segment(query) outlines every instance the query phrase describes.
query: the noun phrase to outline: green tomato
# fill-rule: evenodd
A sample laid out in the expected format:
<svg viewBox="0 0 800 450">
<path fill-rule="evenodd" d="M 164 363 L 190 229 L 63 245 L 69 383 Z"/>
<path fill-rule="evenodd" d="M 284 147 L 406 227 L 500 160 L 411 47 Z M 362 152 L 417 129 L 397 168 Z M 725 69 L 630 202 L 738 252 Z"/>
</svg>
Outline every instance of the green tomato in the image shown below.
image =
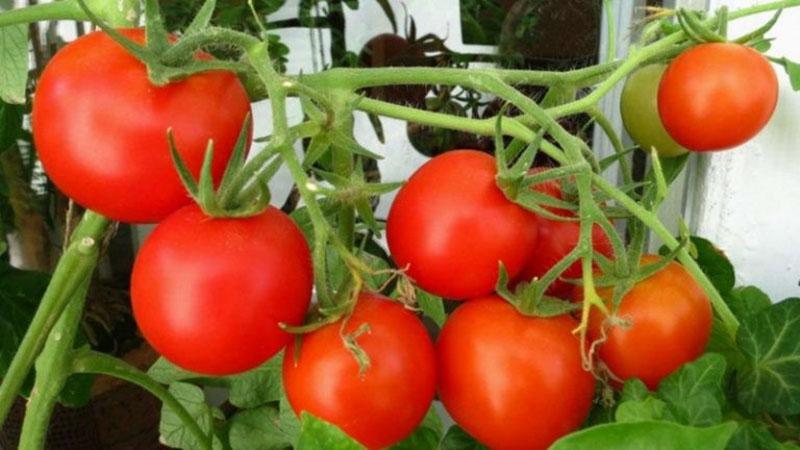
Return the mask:
<svg viewBox="0 0 800 450">
<path fill-rule="evenodd" d="M 687 150 L 674 141 L 664 128 L 659 115 L 657 103 L 657 95 L 660 80 L 667 66 L 663 64 L 652 64 L 639 69 L 630 76 L 624 86 L 621 97 L 621 114 L 624 125 L 628 133 L 636 144 L 644 151 L 649 152 L 653 146 L 661 157 L 674 157 L 686 153 Z"/>
</svg>

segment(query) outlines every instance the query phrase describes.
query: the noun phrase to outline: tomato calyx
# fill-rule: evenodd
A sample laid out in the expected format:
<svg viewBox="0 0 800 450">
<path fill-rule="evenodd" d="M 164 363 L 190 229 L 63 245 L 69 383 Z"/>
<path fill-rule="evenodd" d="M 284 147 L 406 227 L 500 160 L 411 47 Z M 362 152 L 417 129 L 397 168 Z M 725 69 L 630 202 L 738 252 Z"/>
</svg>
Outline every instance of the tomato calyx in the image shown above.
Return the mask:
<svg viewBox="0 0 800 450">
<path fill-rule="evenodd" d="M 162 86 L 198 73 L 214 70 L 225 70 L 242 73 L 248 71 L 248 66 L 241 62 L 216 60 L 200 52 L 201 48 L 212 42 L 218 44 L 222 41 L 244 50 L 260 42 L 257 38 L 230 30 L 220 29 L 209 26 L 214 7 L 213 2 L 207 2 L 199 11 L 189 26 L 183 33 L 183 41 L 175 43 L 176 39 L 166 31 L 158 2 L 152 1 L 145 1 L 146 45 L 141 45 L 125 36 L 99 17 L 93 10 L 99 10 L 94 0 L 91 7 L 87 5 L 87 0 L 77 0 L 77 3 L 89 19 L 138 60 L 147 66 L 149 79 L 155 86 Z"/>
<path fill-rule="evenodd" d="M 501 263 L 499 267 L 499 274 L 496 289 L 496 294 L 511 304 L 520 313 L 526 316 L 530 316 L 548 318 L 570 313 L 581 309 L 580 305 L 545 294 L 549 285 L 546 280 L 534 279 L 529 282 L 521 282 L 517 284 L 513 291 L 509 287 L 509 283 L 507 271 Z"/>
<path fill-rule="evenodd" d="M 255 180 L 258 192 L 247 201 L 229 200 L 227 192 L 231 190 L 238 173 L 244 169 L 245 163 L 245 151 L 247 145 L 251 119 L 249 113 L 244 122 L 231 156 L 218 189 L 215 189 L 212 171 L 214 148 L 214 142 L 209 140 L 202 167 L 197 181 L 178 151 L 172 129 L 167 130 L 167 139 L 172 159 L 182 183 L 190 195 L 201 208 L 207 216 L 220 218 L 242 218 L 254 216 L 260 214 L 269 206 L 270 192 L 265 180 L 261 177 Z"/>
</svg>

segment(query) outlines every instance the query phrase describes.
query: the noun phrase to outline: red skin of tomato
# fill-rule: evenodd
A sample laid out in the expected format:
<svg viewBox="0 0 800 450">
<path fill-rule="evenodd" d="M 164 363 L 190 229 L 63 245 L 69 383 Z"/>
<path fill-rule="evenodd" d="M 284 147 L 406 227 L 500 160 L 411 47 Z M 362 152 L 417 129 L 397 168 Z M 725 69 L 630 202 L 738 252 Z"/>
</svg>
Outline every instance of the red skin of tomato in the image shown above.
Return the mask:
<svg viewBox="0 0 800 450">
<path fill-rule="evenodd" d="M 544 450 L 559 438 L 580 427 L 591 409 L 595 384 L 593 376 L 582 368 L 579 340 L 572 332 L 578 322 L 566 315 L 551 318 L 525 317 L 502 299 L 493 296 L 468 301 L 459 307 L 448 319 L 440 333 L 436 346 L 439 375 L 439 398 L 456 423 L 482 443 L 493 449 L 507 449 Z"/>
<path fill-rule="evenodd" d="M 433 343 L 420 320 L 400 304 L 375 294 L 362 293 L 352 315 L 347 322 L 345 333 L 352 333 L 364 324 L 369 324 L 369 331 L 357 337 L 357 342 L 370 358 L 370 364 L 363 376 L 359 372 L 359 365 L 351 352 L 343 346 L 341 322 L 331 324 L 303 336 L 297 356 L 294 340 L 287 346 L 283 363 L 283 384 L 289 401 L 297 415 L 304 411 L 338 426 L 346 433 L 370 449 L 386 448 L 410 435 L 423 419 L 434 397 L 436 386 L 436 367 Z"/>
<path fill-rule="evenodd" d="M 301 325 L 309 305 L 313 278 L 310 252 L 302 233 L 287 215 L 272 207 L 259 215 L 244 219 L 214 219 L 207 216 L 194 204 L 175 212 L 158 225 L 142 246 L 134 265 L 131 284 L 131 292 L 134 317 L 145 339 L 161 354 L 176 365 L 193 372 L 211 375 L 224 375 L 242 372 L 259 366 L 283 348 L 292 336 L 278 327 L 281 322 L 292 325 Z"/>
<path fill-rule="evenodd" d="M 774 112 L 778 96 L 778 82 L 775 72 L 767 59 L 757 51 L 739 44 L 727 43 L 708 43 L 698 45 L 684 52 L 669 65 L 660 82 L 658 94 L 658 109 L 665 129 L 677 142 L 689 150 L 701 152 L 723 150 L 740 145 L 755 136 L 766 124 Z"/>
<path fill-rule="evenodd" d="M 199 173 L 208 141 L 213 140 L 215 145 L 212 175 L 219 181 L 250 108 L 248 96 L 234 73 L 219 71 L 201 73 L 162 87 L 153 86 L 147 78 L 146 67 L 127 52 L 103 32 L 94 32 L 79 38 L 59 51 L 46 67 L 38 83 L 33 103 L 33 133 L 38 154 L 48 175 L 58 188 L 81 205 L 116 220 L 137 223 L 157 222 L 191 201 L 180 181 L 170 155 L 166 133 L 172 127 L 179 152 L 194 175 Z M 119 30 L 133 41 L 144 42 L 143 29 Z"/>
<path fill-rule="evenodd" d="M 544 276 L 552 267 L 573 251 L 579 240 L 580 234 L 580 223 L 551 220 L 537 215 L 538 230 L 539 234 L 536 245 L 532 251 L 519 279 L 527 281 Z M 582 274 L 581 262 L 577 261 L 568 267 L 549 287 L 547 293 L 554 296 L 568 297 L 572 289 L 572 285 L 565 280 L 581 278 Z M 613 248 L 607 236 L 599 225 L 594 225 L 592 231 L 592 240 L 595 251 L 608 257 L 613 257 Z M 555 180 L 534 185 L 533 189 L 557 199 L 563 199 L 559 182 Z M 548 208 L 552 213 L 565 217 L 575 217 L 574 212 L 558 208 Z M 548 169 L 542 168 L 536 168 L 531 172 L 538 173 Z"/>
<path fill-rule="evenodd" d="M 535 216 L 506 198 L 495 182 L 495 161 L 493 157 L 475 150 L 458 150 L 445 153 L 432 159 L 417 170 L 399 192 L 389 212 L 387 223 L 387 238 L 390 251 L 399 268 L 408 268 L 407 273 L 420 287 L 433 294 L 452 299 L 466 299 L 488 294 L 494 291 L 498 275 L 498 263 L 502 261 L 511 279 L 518 275 L 536 243 L 537 231 Z"/>
<path fill-rule="evenodd" d="M 712 324 L 712 310 L 709 300 L 700 286 L 682 266 L 672 261 L 668 266 L 645 280 L 640 282 L 623 297 L 616 315 L 630 322 L 630 327 L 614 326 L 607 331 L 607 340 L 599 346 L 599 357 L 617 378 L 624 380 L 639 378 L 652 390 L 656 389 L 661 380 L 684 364 L 692 361 L 703 354 L 711 332 Z M 600 339 L 605 316 L 598 309 L 591 311 L 588 331 L 590 340 Z M 657 261 L 660 257 L 646 254 L 642 260 L 642 265 Z M 597 289 L 601 298 L 610 299 L 610 289 Z"/>
</svg>

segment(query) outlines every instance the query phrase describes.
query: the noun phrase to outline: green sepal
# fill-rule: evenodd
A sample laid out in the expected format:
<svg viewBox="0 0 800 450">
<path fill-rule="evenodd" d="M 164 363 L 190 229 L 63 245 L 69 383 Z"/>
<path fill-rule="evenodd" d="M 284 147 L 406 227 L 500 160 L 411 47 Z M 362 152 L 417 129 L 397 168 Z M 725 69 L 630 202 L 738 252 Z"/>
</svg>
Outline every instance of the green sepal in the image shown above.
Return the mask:
<svg viewBox="0 0 800 450">
<path fill-rule="evenodd" d="M 197 183 L 194 178 L 177 149 L 172 129 L 171 128 L 167 130 L 167 139 L 171 157 L 180 178 L 184 186 L 195 201 L 199 201 L 199 192 Z"/>
<path fill-rule="evenodd" d="M 184 32 L 184 36 L 188 36 L 199 33 L 199 32 L 208 27 L 209 24 L 216 6 L 216 0 L 206 0 Z"/>
<path fill-rule="evenodd" d="M 148 49 L 155 54 L 160 54 L 167 50 L 170 46 L 168 36 L 158 1 L 156 0 L 145 0 L 145 24 L 146 44 Z"/>
<path fill-rule="evenodd" d="M 209 140 L 205 153 L 198 183 L 198 203 L 203 210 L 208 214 L 214 216 L 218 215 L 221 210 L 217 201 L 214 184 L 212 169 L 213 164 L 214 144 L 212 140 Z"/>
<path fill-rule="evenodd" d="M 707 27 L 701 20 L 695 11 L 682 9 L 678 11 L 677 16 L 683 30 L 694 40 L 698 42 L 724 42 L 727 40 L 724 37 Z"/>
<path fill-rule="evenodd" d="M 234 147 L 233 152 L 230 158 L 227 166 L 220 183 L 220 191 L 225 192 L 230 189 L 230 185 L 238 172 L 242 169 L 245 163 L 245 150 L 246 150 L 251 121 L 251 116 L 249 112 L 246 116 Z"/>
<path fill-rule="evenodd" d="M 355 155 L 363 156 L 371 159 L 382 160 L 383 157 L 363 147 L 351 137 L 338 130 L 330 130 L 329 133 L 332 144 L 338 147 L 347 149 L 348 150 Z"/>
<path fill-rule="evenodd" d="M 514 306 L 520 314 L 531 316 L 547 318 L 562 315 L 582 309 L 580 305 L 543 294 L 548 287 L 536 281 L 528 282 L 522 282 L 517 285 L 514 292 L 510 291 L 508 274 L 504 266 L 501 261 L 498 270 L 498 280 L 496 286 L 496 294 Z"/>
<path fill-rule="evenodd" d="M 762 39 L 766 33 L 770 31 L 774 26 L 777 22 L 779 18 L 782 13 L 783 9 L 781 8 L 776 11 L 773 15 L 770 20 L 760 27 L 753 31 L 742 36 L 732 41 L 741 44 L 749 45 L 751 41 L 758 40 Z"/>
<path fill-rule="evenodd" d="M 304 169 L 309 169 L 321 158 L 326 154 L 331 147 L 331 141 L 326 133 L 321 133 L 311 138 L 304 160 L 302 163 Z"/>
</svg>

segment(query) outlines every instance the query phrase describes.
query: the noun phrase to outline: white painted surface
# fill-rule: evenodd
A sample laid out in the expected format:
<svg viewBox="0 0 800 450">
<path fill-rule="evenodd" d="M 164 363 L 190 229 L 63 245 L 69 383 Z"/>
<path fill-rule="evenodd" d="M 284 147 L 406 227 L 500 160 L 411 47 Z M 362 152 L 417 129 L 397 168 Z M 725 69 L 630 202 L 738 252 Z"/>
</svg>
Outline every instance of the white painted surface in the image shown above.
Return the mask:
<svg viewBox="0 0 800 450">
<path fill-rule="evenodd" d="M 694 191 L 690 197 L 687 217 L 693 230 L 714 242 L 730 257 L 737 270 L 738 283 L 758 285 L 776 300 L 800 295 L 800 181 L 797 171 L 800 166 L 800 125 L 800 93 L 794 93 L 782 68 L 775 66 L 780 82 L 780 93 L 777 109 L 769 124 L 756 138 L 739 148 L 701 158 L 698 168 Z M 781 19 L 769 36 L 780 37 L 773 44 L 770 55 L 785 56 L 796 61 L 800 60 L 800 10 L 795 8 L 784 11 Z M 770 15 L 759 15 L 731 22 L 729 29 L 730 36 L 741 35 L 756 28 L 768 19 Z M 767 1 L 710 0 L 712 10 L 724 5 L 735 9 Z"/>
</svg>

